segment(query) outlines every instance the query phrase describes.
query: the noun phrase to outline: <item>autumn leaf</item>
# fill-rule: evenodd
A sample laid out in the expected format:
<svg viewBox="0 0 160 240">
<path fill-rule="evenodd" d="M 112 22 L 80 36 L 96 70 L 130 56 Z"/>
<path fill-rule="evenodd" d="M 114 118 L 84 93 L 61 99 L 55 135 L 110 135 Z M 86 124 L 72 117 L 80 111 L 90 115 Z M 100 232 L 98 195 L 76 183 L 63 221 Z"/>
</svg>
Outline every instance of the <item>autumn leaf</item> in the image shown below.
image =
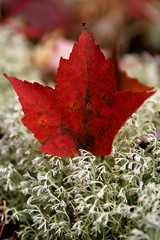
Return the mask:
<svg viewBox="0 0 160 240">
<path fill-rule="evenodd" d="M 119 40 L 121 36 L 122 32 L 120 31 L 115 41 L 115 44 L 112 50 L 112 57 L 114 61 L 115 65 L 116 79 L 117 90 L 120 91 L 129 91 L 136 92 L 149 91 L 153 90 L 153 87 L 147 86 L 142 83 L 136 78 L 129 77 L 126 72 L 121 70 L 119 66 Z"/>
<path fill-rule="evenodd" d="M 24 116 L 22 121 L 42 144 L 38 149 L 49 154 L 61 156 L 70 156 L 76 154 L 80 148 L 90 151 L 95 155 L 107 155 L 111 153 L 112 143 L 116 134 L 121 127 L 130 116 L 144 101 L 154 93 L 154 91 L 146 92 L 148 91 L 138 92 L 134 93 L 130 91 L 129 92 L 117 91 L 116 86 L 115 66 L 112 58 L 106 60 L 99 47 L 95 43 L 93 36 L 88 31 L 84 30 L 80 36 L 77 44 L 74 44 L 69 60 L 61 58 L 57 76 L 55 89 L 35 83 L 30 83 L 26 81 L 22 81 L 16 78 L 5 75 L 12 84 L 19 97 L 19 100 L 23 108 Z"/>
</svg>

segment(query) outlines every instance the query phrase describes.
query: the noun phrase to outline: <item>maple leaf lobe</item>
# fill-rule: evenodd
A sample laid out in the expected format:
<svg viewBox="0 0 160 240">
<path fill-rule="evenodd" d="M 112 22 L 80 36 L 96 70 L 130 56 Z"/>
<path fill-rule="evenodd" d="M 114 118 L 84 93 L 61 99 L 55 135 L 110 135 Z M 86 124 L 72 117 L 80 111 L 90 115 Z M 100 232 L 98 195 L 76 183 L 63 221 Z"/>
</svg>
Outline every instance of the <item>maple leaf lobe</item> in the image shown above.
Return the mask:
<svg viewBox="0 0 160 240">
<path fill-rule="evenodd" d="M 61 58 L 56 79 L 56 85 L 55 90 L 49 87 L 45 87 L 37 83 L 24 82 L 15 78 L 5 75 L 12 84 L 19 97 L 25 115 L 22 121 L 42 144 L 39 150 L 51 154 L 61 156 L 70 156 L 76 154 L 80 148 L 90 151 L 95 155 L 107 155 L 111 153 L 113 139 L 121 127 L 133 112 L 150 96 L 155 92 L 117 92 L 116 85 L 115 66 L 112 58 L 106 60 L 99 47 L 95 43 L 93 36 L 88 31 L 84 30 L 80 36 L 77 44 L 75 44 L 68 60 Z"/>
</svg>

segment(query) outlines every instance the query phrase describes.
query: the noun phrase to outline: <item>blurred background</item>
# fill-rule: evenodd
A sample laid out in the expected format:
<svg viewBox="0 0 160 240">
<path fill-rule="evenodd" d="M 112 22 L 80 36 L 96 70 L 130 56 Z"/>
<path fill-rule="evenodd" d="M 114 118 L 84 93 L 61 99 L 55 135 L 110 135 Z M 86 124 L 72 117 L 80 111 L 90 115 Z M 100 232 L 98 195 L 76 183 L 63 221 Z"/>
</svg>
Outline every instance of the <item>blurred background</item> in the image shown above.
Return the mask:
<svg viewBox="0 0 160 240">
<path fill-rule="evenodd" d="M 9 110 L 9 102 L 15 103 L 12 97 L 16 95 L 10 83 L 3 75 L 4 72 L 11 76 L 35 82 L 39 82 L 45 85 L 55 86 L 57 70 L 59 63 L 60 57 L 68 58 L 73 46 L 74 42 L 77 42 L 79 34 L 83 31 L 83 23 L 86 23 L 85 27 L 92 33 L 97 44 L 99 44 L 106 57 L 112 56 L 112 51 L 116 45 L 119 53 L 119 60 L 118 62 L 120 69 L 124 70 L 131 76 L 138 79 L 146 85 L 154 86 L 160 88 L 160 0 L 0 0 L 0 112 L 1 110 L 0 119 L 0 140 L 7 128 L 12 129 L 12 121 L 17 121 L 17 113 L 11 118 L 13 114 L 9 115 L 9 111 L 13 110 L 13 105 Z M 8 150 L 3 147 L 4 156 L 11 153 L 10 148 L 7 144 L 10 142 L 12 147 L 18 141 L 19 147 L 11 159 L 21 155 L 24 151 L 20 144 L 21 138 L 17 137 L 17 140 L 13 140 L 12 135 L 4 144 Z M 9 230 L 4 231 L 1 238 L 10 239 L 6 237 L 13 236 L 14 229 L 10 225 L 11 233 L 8 233 Z M 157 127 L 157 136 L 160 137 L 160 130 L 159 123 L 155 123 Z M 159 106 L 153 110 L 159 115 Z M 14 128 L 13 133 L 17 132 Z"/>
<path fill-rule="evenodd" d="M 125 70 L 134 77 L 139 77 L 139 72 L 143 73 L 139 79 L 152 86 L 159 86 L 157 74 L 159 71 L 160 60 L 159 56 L 160 52 L 160 0 L 0 0 L 0 72 L 1 76 L 4 72 L 10 75 L 31 81 L 39 81 L 50 85 L 54 84 L 60 57 L 68 58 L 73 46 L 83 28 L 82 24 L 85 23 L 87 28 L 93 35 L 97 44 L 99 44 L 107 58 L 111 56 L 112 48 L 117 44 L 119 49 L 120 59 L 119 64 L 121 69 Z M 1 77 L 0 88 L 0 93 L 6 94 L 5 98 L 10 96 L 11 92 L 5 89 L 10 89 L 10 85 L 7 80 Z M 156 75 L 156 80 L 153 80 L 153 74 Z"/>
</svg>

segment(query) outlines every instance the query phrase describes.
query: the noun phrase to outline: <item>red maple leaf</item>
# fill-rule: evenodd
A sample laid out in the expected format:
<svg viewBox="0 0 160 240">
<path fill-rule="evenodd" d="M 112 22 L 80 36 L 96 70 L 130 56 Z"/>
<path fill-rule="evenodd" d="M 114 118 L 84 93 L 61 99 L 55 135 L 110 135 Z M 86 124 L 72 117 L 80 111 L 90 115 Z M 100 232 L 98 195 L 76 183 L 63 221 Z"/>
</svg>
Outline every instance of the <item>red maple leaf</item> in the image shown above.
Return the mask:
<svg viewBox="0 0 160 240">
<path fill-rule="evenodd" d="M 146 91 L 133 93 L 132 91 L 127 92 L 117 91 L 116 86 L 115 66 L 112 58 L 106 60 L 99 47 L 95 43 L 93 36 L 88 31 L 84 30 L 80 36 L 78 43 L 74 45 L 69 61 L 61 58 L 57 76 L 55 89 L 35 83 L 31 83 L 19 80 L 16 78 L 5 75 L 12 84 L 19 97 L 25 115 L 22 121 L 42 144 L 39 150 L 51 154 L 61 156 L 70 156 L 76 154 L 80 148 L 90 151 L 95 155 L 107 155 L 111 153 L 112 143 L 115 136 L 120 128 L 134 111 L 149 97 L 155 92 L 153 91 L 148 92 Z"/>
</svg>

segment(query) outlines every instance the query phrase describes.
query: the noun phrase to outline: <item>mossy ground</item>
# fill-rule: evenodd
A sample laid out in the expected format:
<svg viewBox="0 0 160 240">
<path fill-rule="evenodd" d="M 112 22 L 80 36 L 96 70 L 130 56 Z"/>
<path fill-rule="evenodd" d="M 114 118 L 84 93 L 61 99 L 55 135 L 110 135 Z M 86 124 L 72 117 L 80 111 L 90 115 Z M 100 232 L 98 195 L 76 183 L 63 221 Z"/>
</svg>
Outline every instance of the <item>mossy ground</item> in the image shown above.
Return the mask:
<svg viewBox="0 0 160 240">
<path fill-rule="evenodd" d="M 0 191 L 1 200 L 5 198 L 7 202 L 6 217 L 6 223 L 11 219 L 20 223 L 18 231 L 18 236 L 25 240 L 58 239 L 71 239 L 76 240 L 80 239 L 87 240 L 92 239 L 115 240 L 119 239 L 136 240 L 160 240 L 160 142 L 159 138 L 160 120 L 160 95 L 158 79 L 158 69 L 157 64 L 151 56 L 148 58 L 142 59 L 141 68 L 146 68 L 146 64 L 152 62 L 154 70 L 154 75 L 151 80 L 155 80 L 154 85 L 157 86 L 157 93 L 143 104 L 136 113 L 132 115 L 118 133 L 113 144 L 112 154 L 110 156 L 96 157 L 84 150 L 80 150 L 80 153 L 75 156 L 68 158 L 61 158 L 45 154 L 37 150 L 39 143 L 21 122 L 22 113 L 20 105 L 10 85 L 5 81 L 5 93 L 0 95 L 0 101 L 6 104 L 1 104 L 0 111 L 0 179 L 1 186 Z M 26 65 L 21 68 L 19 64 L 19 71 L 21 76 L 21 71 L 26 73 L 25 80 L 32 76 L 38 76 L 38 74 L 30 65 Z M 139 79 L 148 84 L 149 73 L 144 78 L 144 71 L 139 71 Z M 24 53 L 28 48 L 28 44 L 25 39 L 21 39 L 22 48 Z M 9 75 L 18 75 L 12 71 L 12 64 L 6 61 L 5 66 L 10 66 Z M 14 52 L 20 46 L 14 43 Z M 15 35 L 14 42 L 18 41 L 19 36 Z M 135 69 L 130 69 L 130 74 L 134 74 Z M 8 71 L 4 66 L 2 73 Z M 19 63 L 19 57 L 17 57 L 17 67 Z M 26 69 L 30 69 L 29 73 Z"/>
</svg>

